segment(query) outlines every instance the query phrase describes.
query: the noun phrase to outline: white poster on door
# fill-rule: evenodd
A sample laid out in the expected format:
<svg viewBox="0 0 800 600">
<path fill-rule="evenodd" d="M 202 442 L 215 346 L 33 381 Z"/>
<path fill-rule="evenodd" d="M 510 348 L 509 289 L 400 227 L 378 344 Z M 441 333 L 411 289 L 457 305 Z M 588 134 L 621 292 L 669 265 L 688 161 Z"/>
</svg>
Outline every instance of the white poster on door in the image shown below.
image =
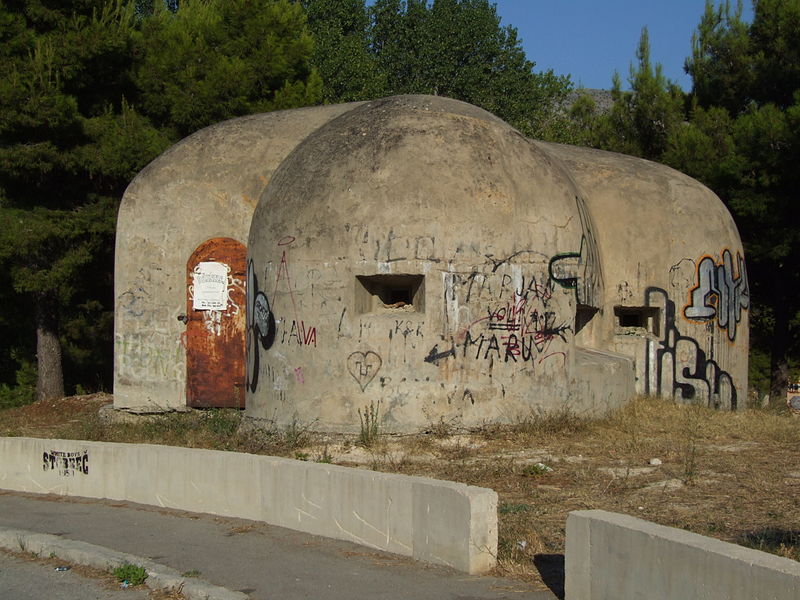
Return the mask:
<svg viewBox="0 0 800 600">
<path fill-rule="evenodd" d="M 229 267 L 225 263 L 213 262 L 200 262 L 193 269 L 193 309 L 198 310 L 215 310 L 222 311 L 226 309 L 228 296 L 228 277 Z"/>
</svg>

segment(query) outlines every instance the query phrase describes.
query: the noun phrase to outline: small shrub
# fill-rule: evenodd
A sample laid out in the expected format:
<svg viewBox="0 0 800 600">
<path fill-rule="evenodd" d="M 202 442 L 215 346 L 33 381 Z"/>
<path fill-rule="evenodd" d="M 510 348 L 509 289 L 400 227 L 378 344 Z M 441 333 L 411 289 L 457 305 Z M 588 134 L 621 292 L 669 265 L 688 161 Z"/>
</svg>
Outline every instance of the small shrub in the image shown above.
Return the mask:
<svg viewBox="0 0 800 600">
<path fill-rule="evenodd" d="M 531 505 L 523 503 L 501 503 L 498 508 L 498 513 L 501 515 L 517 514 L 529 512 L 534 508 Z"/>
<path fill-rule="evenodd" d="M 113 574 L 116 579 L 121 582 L 125 582 L 127 581 L 130 586 L 137 586 L 144 583 L 148 576 L 146 569 L 142 566 L 126 563 L 113 569 Z"/>
<path fill-rule="evenodd" d="M 227 440 L 235 435 L 241 420 L 241 413 L 236 409 L 209 409 L 206 418 L 206 425 L 210 433 L 223 438 Z"/>
<path fill-rule="evenodd" d="M 322 454 L 321 452 L 315 461 L 319 463 L 332 464 L 333 458 L 328 449 L 327 444 L 323 449 Z"/>
<path fill-rule="evenodd" d="M 359 443 L 363 446 L 367 448 L 371 447 L 379 438 L 379 416 L 380 402 L 370 402 L 369 406 L 364 409 L 363 414 L 359 407 L 358 412 L 360 423 L 360 428 Z"/>
<path fill-rule="evenodd" d="M 0 384 L 0 409 L 7 408 L 11 408 L 33 403 L 35 399 L 37 376 L 36 364 L 28 360 L 22 360 L 20 369 L 16 370 L 16 385 L 12 387 L 6 384 Z M 15 357 L 13 350 L 12 357 Z"/>
<path fill-rule="evenodd" d="M 436 438 L 443 439 L 449 438 L 454 433 L 455 427 L 452 421 L 447 423 L 442 415 L 439 421 L 433 424 L 430 429 L 430 433 Z"/>
<path fill-rule="evenodd" d="M 287 449 L 291 450 L 304 446 L 306 441 L 308 432 L 311 426 L 312 425 L 303 425 L 294 417 L 291 422 L 286 427 L 283 433 L 283 443 Z"/>
<path fill-rule="evenodd" d="M 554 470 L 543 463 L 539 462 L 538 463 L 526 465 L 522 471 L 523 475 L 528 476 L 540 476 L 551 472 Z"/>
</svg>

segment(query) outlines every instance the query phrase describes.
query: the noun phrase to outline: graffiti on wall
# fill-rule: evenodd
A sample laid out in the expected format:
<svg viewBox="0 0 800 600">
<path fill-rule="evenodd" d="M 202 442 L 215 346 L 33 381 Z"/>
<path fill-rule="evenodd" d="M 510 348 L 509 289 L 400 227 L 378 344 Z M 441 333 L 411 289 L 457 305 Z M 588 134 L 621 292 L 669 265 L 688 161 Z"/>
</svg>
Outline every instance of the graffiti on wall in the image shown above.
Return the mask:
<svg viewBox="0 0 800 600">
<path fill-rule="evenodd" d="M 697 265 L 697 275 L 695 287 L 690 291 L 690 300 L 682 312 L 687 319 L 698 321 L 715 321 L 720 328 L 726 330 L 729 341 L 735 341 L 737 326 L 741 320 L 742 310 L 749 308 L 750 302 L 749 286 L 743 257 L 737 253 L 737 262 L 735 266 L 730 250 L 725 249 L 722 254 L 722 259 L 718 264 L 711 256 L 704 256 Z"/>
<path fill-rule="evenodd" d="M 351 235 L 360 259 L 391 263 L 406 260 L 422 260 L 437 263 L 442 260 L 437 257 L 436 246 L 436 238 L 432 236 L 411 236 L 397 235 L 392 227 L 387 233 L 380 231 L 370 230 L 369 225 L 359 225 L 353 226 L 348 223 L 344 227 L 346 232 Z"/>
<path fill-rule="evenodd" d="M 373 351 L 367 351 L 365 352 L 357 351 L 350 354 L 347 360 L 347 367 L 348 371 L 358 384 L 362 392 L 366 391 L 367 386 L 372 382 L 380 369 L 382 364 L 382 360 L 379 354 Z"/>
<path fill-rule="evenodd" d="M 578 304 L 596 307 L 601 306 L 603 290 L 603 279 L 599 252 L 590 217 L 585 203 L 581 197 L 575 196 L 577 208 L 581 223 L 582 231 L 580 246 L 578 251 L 556 254 L 550 260 L 548 269 L 551 280 L 563 287 L 575 290 L 575 296 Z"/>
<path fill-rule="evenodd" d="M 525 250 L 500 259 L 487 255 L 492 264 L 491 272 L 474 271 L 468 274 L 447 273 L 445 277 L 445 315 L 449 323 L 468 323 L 456 331 L 449 344 L 440 350 L 438 344 L 431 348 L 424 361 L 437 365 L 450 357 L 484 361 L 517 364 L 521 366 L 539 363 L 552 356 L 566 357 L 566 353 L 552 344 L 559 341 L 566 342 L 568 334 L 572 332 L 572 315 L 566 318 L 560 317 L 553 297 L 554 281 L 543 273 L 537 275 L 531 268 L 512 261 L 527 261 L 533 265 L 545 265 L 547 258 L 539 252 Z"/>
<path fill-rule="evenodd" d="M 311 347 L 317 347 L 317 328 L 306 324 L 305 320 L 300 318 L 285 247 L 281 253 L 281 258 L 279 263 L 271 302 L 259 285 L 258 276 L 252 259 L 248 262 L 247 275 L 247 325 L 246 332 L 247 378 L 246 383 L 248 391 L 255 392 L 258 386 L 258 375 L 261 357 L 260 351 L 271 349 L 275 343 L 290 344 Z M 276 318 L 273 311 L 275 296 L 280 291 L 284 291 L 289 297 L 293 318 L 281 319 Z M 286 236 L 277 242 L 279 247 L 290 246 L 296 239 L 292 236 Z M 305 382 L 301 371 L 295 378 L 299 383 Z"/>
<path fill-rule="evenodd" d="M 529 304 L 528 296 L 515 296 L 513 301 L 488 307 L 486 316 L 481 321 L 484 327 L 483 331 L 473 329 L 474 323 L 464 333 L 462 345 L 463 357 L 473 353 L 475 359 L 520 363 L 541 361 L 550 356 L 549 350 L 556 338 L 566 342 L 566 335 L 573 328 L 565 322 L 558 322 L 555 311 L 548 309 L 548 303 L 544 301 L 540 307 L 533 303 Z M 558 355 L 565 356 L 563 352 L 557 352 Z"/>
<path fill-rule="evenodd" d="M 285 291 L 289 296 L 292 312 L 291 319 L 284 319 L 281 329 L 280 343 L 284 344 L 291 343 L 303 346 L 317 346 L 317 331 L 315 326 L 306 325 L 305 321 L 300 317 L 294 288 L 292 283 L 286 249 L 281 254 L 273 295 L 273 306 L 275 297 L 281 287 L 285 287 Z M 296 239 L 292 236 L 286 236 L 278 241 L 278 246 L 290 246 Z"/>
<path fill-rule="evenodd" d="M 645 393 L 671 396 L 681 400 L 705 404 L 718 408 L 735 409 L 737 405 L 737 392 L 730 374 L 719 366 L 713 357 L 713 345 L 706 352 L 695 339 L 681 334 L 676 321 L 677 312 L 675 303 L 670 300 L 666 291 L 656 287 L 649 287 L 645 293 L 645 306 L 659 308 L 660 321 L 658 330 L 660 334 L 660 339 L 648 339 L 645 367 Z"/>
<path fill-rule="evenodd" d="M 258 378 L 260 363 L 260 349 L 269 350 L 274 343 L 276 328 L 274 316 L 270 308 L 270 304 L 265 294 L 259 289 L 258 280 L 252 259 L 248 262 L 246 291 L 247 305 L 246 350 L 247 359 L 246 380 L 247 389 L 252 392 L 256 391 L 258 384 Z"/>
<path fill-rule="evenodd" d="M 43 462 L 42 466 L 44 471 L 56 471 L 60 476 L 71 477 L 80 474 L 88 475 L 89 471 L 89 460 L 88 451 L 78 452 L 71 452 L 51 451 L 43 453 L 42 458 Z"/>
<path fill-rule="evenodd" d="M 147 381 L 178 380 L 182 377 L 184 371 L 183 362 L 183 352 L 179 341 L 174 333 L 144 330 L 136 332 L 115 335 L 115 354 L 118 358 L 117 375 L 122 380 L 135 380 L 141 382 Z"/>
</svg>

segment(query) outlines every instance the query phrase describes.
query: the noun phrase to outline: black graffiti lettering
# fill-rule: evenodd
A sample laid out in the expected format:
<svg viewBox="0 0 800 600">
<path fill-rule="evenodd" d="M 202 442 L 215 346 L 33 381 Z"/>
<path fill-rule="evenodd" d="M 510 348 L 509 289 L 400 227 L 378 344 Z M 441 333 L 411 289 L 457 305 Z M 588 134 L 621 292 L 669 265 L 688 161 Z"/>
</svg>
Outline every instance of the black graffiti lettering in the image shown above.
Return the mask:
<svg viewBox="0 0 800 600">
<path fill-rule="evenodd" d="M 53 470 L 57 471 L 59 475 L 67 477 L 73 476 L 77 473 L 89 474 L 88 451 L 78 452 L 72 452 L 50 451 L 42 454 L 43 466 L 44 471 Z"/>
<path fill-rule="evenodd" d="M 258 289 L 258 281 L 252 259 L 248 262 L 246 287 L 247 313 L 248 324 L 246 331 L 246 356 L 247 360 L 246 385 L 251 392 L 255 392 L 258 384 L 258 375 L 260 363 L 260 351 L 259 346 L 265 350 L 269 350 L 274 343 L 276 332 L 276 322 L 266 295 Z"/>
<path fill-rule="evenodd" d="M 299 332 L 297 322 L 293 320 L 288 335 L 290 342 L 293 337 L 300 346 L 303 342 Z"/>
<path fill-rule="evenodd" d="M 435 345 L 424 359 L 424 362 L 426 362 L 438 365 L 438 361 L 451 356 L 455 357 L 456 353 L 455 346 L 452 346 L 448 351 L 439 352 L 438 345 Z"/>
<path fill-rule="evenodd" d="M 524 363 L 533 360 L 535 347 L 533 341 L 533 336 L 523 336 L 521 339 L 521 353 L 520 355 Z"/>
<path fill-rule="evenodd" d="M 489 343 L 486 350 L 483 359 L 489 359 L 489 353 L 493 351 L 495 352 L 498 359 L 499 359 L 501 354 L 500 349 L 499 343 L 496 335 L 492 335 L 489 339 Z"/>
<path fill-rule="evenodd" d="M 475 358 L 477 359 L 479 357 L 480 351 L 484 341 L 484 335 L 480 334 L 478 338 L 473 338 L 468 330 L 465 334 L 463 345 L 463 356 L 466 357 L 467 356 L 467 352 L 470 346 L 476 345 L 477 347 Z"/>
<path fill-rule="evenodd" d="M 662 318 L 659 329 L 662 333 L 660 339 L 647 341 L 645 369 L 645 393 L 667 395 L 685 400 L 701 401 L 715 408 L 737 409 L 737 392 L 730 374 L 721 368 L 717 362 L 710 358 L 695 339 L 681 334 L 676 323 L 676 306 L 664 289 L 651 287 L 646 289 L 645 300 L 646 306 L 655 306 L 661 308 Z"/>
<path fill-rule="evenodd" d="M 505 349 L 504 362 L 508 362 L 510 357 L 513 362 L 517 362 L 517 358 L 520 354 L 519 344 L 516 335 L 512 334 L 512 335 L 503 338 L 504 342 Z"/>
</svg>

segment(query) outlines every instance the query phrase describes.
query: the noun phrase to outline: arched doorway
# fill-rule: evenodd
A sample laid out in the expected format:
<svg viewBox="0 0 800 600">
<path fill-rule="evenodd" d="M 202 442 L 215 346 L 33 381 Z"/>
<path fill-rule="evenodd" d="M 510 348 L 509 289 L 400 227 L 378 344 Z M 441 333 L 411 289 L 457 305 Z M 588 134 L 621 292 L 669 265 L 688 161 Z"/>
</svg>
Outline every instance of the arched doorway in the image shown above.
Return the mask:
<svg viewBox="0 0 800 600">
<path fill-rule="evenodd" d="M 194 407 L 245 407 L 245 319 L 246 247 L 232 238 L 212 238 L 198 246 L 187 262 L 186 325 L 184 344 L 186 349 L 187 379 L 186 393 L 188 405 Z"/>
</svg>

